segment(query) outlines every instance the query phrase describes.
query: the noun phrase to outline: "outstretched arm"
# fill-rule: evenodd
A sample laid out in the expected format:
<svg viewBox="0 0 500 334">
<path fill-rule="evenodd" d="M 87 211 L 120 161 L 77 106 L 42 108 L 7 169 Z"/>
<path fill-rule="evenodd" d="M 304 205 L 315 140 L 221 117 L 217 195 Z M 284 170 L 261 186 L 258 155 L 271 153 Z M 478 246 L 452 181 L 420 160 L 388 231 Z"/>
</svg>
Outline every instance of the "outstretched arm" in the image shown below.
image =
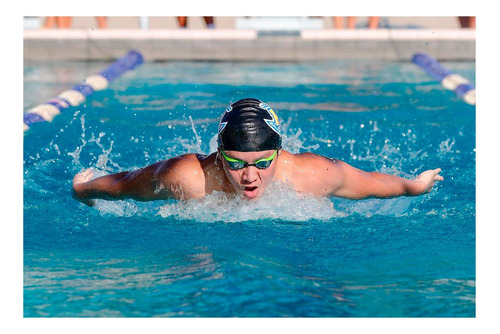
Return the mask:
<svg viewBox="0 0 500 334">
<path fill-rule="evenodd" d="M 117 200 L 129 198 L 139 200 L 148 200 L 161 199 L 160 195 L 161 191 L 154 191 L 161 188 L 161 184 L 159 178 L 155 177 L 153 167 L 151 166 L 132 172 L 122 172 L 103 176 L 92 179 L 94 174 L 90 168 L 76 175 L 73 180 L 72 194 L 74 198 L 90 206 L 95 204 L 95 199 Z M 168 194 L 163 193 L 162 195 L 168 198 Z"/>
<path fill-rule="evenodd" d="M 156 163 L 138 170 L 130 172 L 124 172 L 98 177 L 92 180 L 93 172 L 88 169 L 76 175 L 73 180 L 72 194 L 74 198 L 90 206 L 94 205 L 94 199 L 120 200 L 129 198 L 136 200 L 144 201 L 173 198 L 180 199 L 191 198 L 199 196 L 199 192 L 204 189 L 202 180 L 191 175 L 203 175 L 203 173 L 198 173 L 199 164 L 197 159 L 189 156 L 183 156 Z"/>
<path fill-rule="evenodd" d="M 286 155 L 287 162 L 294 166 L 295 173 L 289 178 L 293 180 L 294 185 L 297 190 L 319 196 L 332 196 L 343 197 L 353 199 L 361 199 L 370 197 L 387 198 L 401 196 L 415 196 L 423 194 L 431 190 L 435 181 L 442 181 L 443 177 L 439 174 L 441 169 L 428 170 L 422 173 L 414 180 L 406 179 L 398 176 L 375 172 L 365 172 L 339 160 L 331 159 L 311 153 L 305 153 L 297 155 Z"/>
<path fill-rule="evenodd" d="M 359 199 L 371 197 L 386 198 L 401 196 L 416 196 L 430 192 L 433 187 L 435 181 L 442 181 L 443 177 L 439 174 L 442 170 L 439 168 L 425 171 L 419 175 L 416 179 L 412 180 L 393 175 L 385 174 L 377 172 L 367 172 L 360 170 L 345 163 L 337 161 L 338 166 L 337 170 L 340 174 L 340 181 L 332 195 L 356 199 Z"/>
</svg>

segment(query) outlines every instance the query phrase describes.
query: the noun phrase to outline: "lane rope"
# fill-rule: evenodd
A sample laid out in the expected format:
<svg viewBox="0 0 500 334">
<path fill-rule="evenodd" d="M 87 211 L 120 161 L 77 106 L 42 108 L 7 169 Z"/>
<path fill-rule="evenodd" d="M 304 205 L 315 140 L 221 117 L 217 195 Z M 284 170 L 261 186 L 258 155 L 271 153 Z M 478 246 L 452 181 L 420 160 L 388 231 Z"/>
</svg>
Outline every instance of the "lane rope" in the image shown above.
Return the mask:
<svg viewBox="0 0 500 334">
<path fill-rule="evenodd" d="M 475 87 L 470 82 L 461 75 L 451 72 L 441 64 L 437 60 L 426 54 L 418 53 L 412 57 L 412 62 L 417 65 L 422 69 L 430 76 L 441 83 L 444 88 L 452 91 L 460 98 L 470 105 L 476 105 L 476 96 Z"/>
<path fill-rule="evenodd" d="M 111 81 L 115 80 L 126 72 L 132 70 L 137 66 L 144 62 L 143 56 L 138 51 L 132 50 L 125 55 L 97 74 L 91 75 L 85 79 L 83 84 L 78 84 L 43 103 L 32 108 L 24 114 L 23 131 L 29 130 L 32 124 L 45 121 L 50 122 L 65 109 L 74 106 L 80 105 L 86 101 L 87 97 L 97 91 L 106 89 Z"/>
</svg>

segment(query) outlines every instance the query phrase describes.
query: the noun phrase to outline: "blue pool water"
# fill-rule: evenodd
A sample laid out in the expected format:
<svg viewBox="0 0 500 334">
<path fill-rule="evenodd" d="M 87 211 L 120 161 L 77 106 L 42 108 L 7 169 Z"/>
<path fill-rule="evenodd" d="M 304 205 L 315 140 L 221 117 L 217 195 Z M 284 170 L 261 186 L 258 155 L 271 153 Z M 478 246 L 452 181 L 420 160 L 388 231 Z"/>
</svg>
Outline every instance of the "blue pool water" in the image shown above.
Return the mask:
<svg viewBox="0 0 500 334">
<path fill-rule="evenodd" d="M 94 93 L 84 105 L 67 109 L 50 123 L 35 124 L 24 136 L 24 317 L 474 317 L 476 312 L 475 233 L 475 176 L 476 172 L 475 133 L 475 110 L 409 62 L 333 61 L 305 63 L 273 63 L 181 62 L 147 63 L 113 82 L 107 90 Z M 259 203 L 234 202 L 215 192 L 202 201 L 111 202 L 101 201 L 92 209 L 71 199 L 70 190 L 73 175 L 85 168 L 94 167 L 98 175 L 134 169 L 187 152 L 210 153 L 215 147 L 214 133 L 221 113 L 229 103 L 244 97 L 256 97 L 270 104 L 278 112 L 285 135 L 284 148 L 293 152 L 309 151 L 345 161 L 359 168 L 412 177 L 427 169 L 441 167 L 444 180 L 429 194 L 418 197 L 354 201 L 335 198 L 316 199 L 299 196 L 281 185 L 274 185 Z M 24 110 L 43 102 L 104 68 L 108 63 L 57 62 L 24 64 Z M 442 63 L 474 83 L 475 63 Z"/>
</svg>

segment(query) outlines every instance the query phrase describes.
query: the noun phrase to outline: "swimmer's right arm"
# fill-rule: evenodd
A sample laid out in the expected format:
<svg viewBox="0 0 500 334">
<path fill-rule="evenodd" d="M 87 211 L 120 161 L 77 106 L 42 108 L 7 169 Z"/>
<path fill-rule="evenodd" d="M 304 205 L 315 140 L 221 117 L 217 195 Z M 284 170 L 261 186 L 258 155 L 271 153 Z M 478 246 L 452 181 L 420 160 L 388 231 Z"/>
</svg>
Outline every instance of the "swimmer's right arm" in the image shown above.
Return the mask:
<svg viewBox="0 0 500 334">
<path fill-rule="evenodd" d="M 94 173 L 88 169 L 76 175 L 73 180 L 72 194 L 74 198 L 90 206 L 95 204 L 94 199 L 116 200 L 131 199 L 142 201 L 157 200 L 173 198 L 178 199 L 185 199 L 199 197 L 204 188 L 204 184 L 198 179 L 190 174 L 199 175 L 204 173 L 197 173 L 196 168 L 199 164 L 196 158 L 188 156 L 181 156 L 153 164 L 135 171 L 129 172 L 122 172 L 103 176 L 92 179 Z"/>
<path fill-rule="evenodd" d="M 129 198 L 143 201 L 150 200 L 159 199 L 159 192 L 155 193 L 155 187 L 153 178 L 146 172 L 148 167 L 144 169 L 132 172 L 122 172 L 103 176 L 92 179 L 94 174 L 90 168 L 80 173 L 76 174 L 73 180 L 72 197 L 91 207 L 95 204 L 95 199 L 120 200 Z"/>
</svg>

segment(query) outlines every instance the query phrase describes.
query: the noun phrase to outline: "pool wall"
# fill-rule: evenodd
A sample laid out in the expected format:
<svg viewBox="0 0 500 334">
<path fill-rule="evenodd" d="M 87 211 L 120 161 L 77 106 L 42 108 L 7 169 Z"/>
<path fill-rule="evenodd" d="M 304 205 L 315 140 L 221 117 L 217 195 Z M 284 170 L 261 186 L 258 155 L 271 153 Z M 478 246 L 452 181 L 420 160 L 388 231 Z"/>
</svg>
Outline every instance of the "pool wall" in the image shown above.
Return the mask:
<svg viewBox="0 0 500 334">
<path fill-rule="evenodd" d="M 331 29 L 265 33 L 256 30 L 234 29 L 190 29 L 186 30 L 172 29 L 152 29 L 148 30 L 124 29 L 91 30 L 85 29 L 71 29 L 51 30 L 24 30 L 24 60 L 110 60 L 115 59 L 132 49 L 140 50 L 146 59 L 154 61 L 173 60 L 256 61 L 307 61 L 337 59 L 376 59 L 409 61 L 415 53 L 425 53 L 439 60 L 475 60 L 475 29 L 391 29 L 365 30 L 337 30 Z"/>
</svg>

